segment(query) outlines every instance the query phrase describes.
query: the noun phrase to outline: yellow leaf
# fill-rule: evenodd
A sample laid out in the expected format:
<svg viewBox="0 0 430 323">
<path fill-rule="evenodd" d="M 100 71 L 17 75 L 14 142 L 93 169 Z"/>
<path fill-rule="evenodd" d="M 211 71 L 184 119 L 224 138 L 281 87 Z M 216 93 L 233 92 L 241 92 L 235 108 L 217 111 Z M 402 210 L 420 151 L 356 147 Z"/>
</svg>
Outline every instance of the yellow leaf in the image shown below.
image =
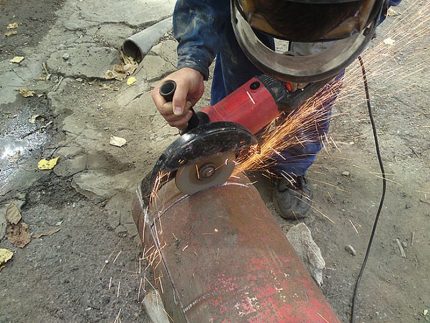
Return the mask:
<svg viewBox="0 0 430 323">
<path fill-rule="evenodd" d="M 7 249 L 0 248 L 0 271 L 2 267 L 2 266 L 8 262 L 13 256 L 13 252 Z"/>
<path fill-rule="evenodd" d="M 127 85 L 131 86 L 132 85 L 136 83 L 137 81 L 137 79 L 136 78 L 132 76 L 133 77 L 129 77 L 127 80 Z"/>
<path fill-rule="evenodd" d="M 11 63 L 15 63 L 18 64 L 22 62 L 25 58 L 26 57 L 20 56 L 15 56 L 14 58 L 10 60 Z"/>
<path fill-rule="evenodd" d="M 18 27 L 18 23 L 15 22 L 13 23 L 8 24 L 7 29 L 16 29 Z"/>
<path fill-rule="evenodd" d="M 53 169 L 56 165 L 59 158 L 60 157 L 56 157 L 49 160 L 43 159 L 38 162 L 38 169 L 43 170 L 49 170 Z"/>
<path fill-rule="evenodd" d="M 35 95 L 35 92 L 30 90 L 26 88 L 22 88 L 18 90 L 23 97 L 28 98 L 26 97 L 31 97 Z"/>
</svg>

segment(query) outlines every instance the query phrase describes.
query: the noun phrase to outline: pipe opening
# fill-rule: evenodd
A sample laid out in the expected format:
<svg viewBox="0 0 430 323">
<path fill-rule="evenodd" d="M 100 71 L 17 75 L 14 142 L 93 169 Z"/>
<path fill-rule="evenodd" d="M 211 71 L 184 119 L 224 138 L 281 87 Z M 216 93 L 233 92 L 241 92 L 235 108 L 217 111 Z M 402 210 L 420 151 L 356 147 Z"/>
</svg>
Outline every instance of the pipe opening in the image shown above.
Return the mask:
<svg viewBox="0 0 430 323">
<path fill-rule="evenodd" d="M 140 49 L 137 44 L 133 41 L 129 39 L 126 39 L 122 47 L 124 54 L 133 58 L 136 62 L 140 63 L 142 61 L 143 57 L 142 53 L 141 53 Z"/>
</svg>

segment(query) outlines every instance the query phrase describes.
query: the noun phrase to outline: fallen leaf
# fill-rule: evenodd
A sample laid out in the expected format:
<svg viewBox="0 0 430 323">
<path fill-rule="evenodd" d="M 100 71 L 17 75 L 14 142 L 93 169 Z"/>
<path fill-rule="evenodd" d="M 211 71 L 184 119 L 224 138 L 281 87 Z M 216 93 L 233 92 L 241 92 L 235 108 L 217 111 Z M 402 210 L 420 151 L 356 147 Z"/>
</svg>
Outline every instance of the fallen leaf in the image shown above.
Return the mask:
<svg viewBox="0 0 430 323">
<path fill-rule="evenodd" d="M 18 23 L 16 22 L 12 23 L 11 23 L 7 25 L 7 29 L 16 29 L 18 27 Z"/>
<path fill-rule="evenodd" d="M 36 114 L 37 115 L 32 115 L 30 119 L 28 121 L 33 124 L 35 124 L 35 123 L 38 117 L 39 119 L 40 115 Z"/>
<path fill-rule="evenodd" d="M 137 81 L 138 80 L 134 77 L 132 76 L 128 78 L 127 81 L 127 85 L 131 86 L 132 85 L 136 83 Z"/>
<path fill-rule="evenodd" d="M 7 227 L 7 237 L 10 243 L 11 243 L 17 247 L 22 248 L 24 248 L 31 240 L 31 234 L 29 230 L 29 226 L 25 223 L 21 221 L 17 225 L 11 224 Z"/>
<path fill-rule="evenodd" d="M 4 266 L 13 256 L 13 252 L 7 249 L 0 248 L 0 271 Z"/>
<path fill-rule="evenodd" d="M 114 136 L 111 136 L 110 139 L 110 144 L 114 146 L 120 147 L 124 146 L 127 142 L 127 140 L 123 138 Z"/>
<path fill-rule="evenodd" d="M 12 203 L 10 204 L 9 204 L 6 210 L 6 214 L 5 217 L 8 223 L 17 225 L 22 218 L 21 213 L 18 207 L 13 203 Z"/>
<path fill-rule="evenodd" d="M 20 63 L 26 58 L 22 56 L 15 56 L 14 58 L 9 61 L 12 63 L 18 64 Z"/>
<path fill-rule="evenodd" d="M 391 38 L 387 38 L 383 40 L 384 44 L 389 45 L 394 45 L 395 41 Z"/>
<path fill-rule="evenodd" d="M 38 169 L 41 170 L 50 170 L 54 168 L 57 164 L 59 157 L 56 157 L 49 160 L 43 159 L 38 162 Z"/>
<path fill-rule="evenodd" d="M 28 98 L 26 97 L 31 97 L 35 95 L 35 92 L 26 88 L 22 88 L 18 90 L 23 97 Z"/>
<path fill-rule="evenodd" d="M 7 32 L 3 35 L 6 37 L 9 37 L 17 34 L 17 31 L 16 30 L 12 30 Z"/>
<path fill-rule="evenodd" d="M 53 228 L 52 228 L 46 231 L 34 234 L 33 235 L 32 237 L 36 239 L 38 239 L 44 236 L 49 236 L 60 231 L 61 228 L 57 227 Z"/>
</svg>

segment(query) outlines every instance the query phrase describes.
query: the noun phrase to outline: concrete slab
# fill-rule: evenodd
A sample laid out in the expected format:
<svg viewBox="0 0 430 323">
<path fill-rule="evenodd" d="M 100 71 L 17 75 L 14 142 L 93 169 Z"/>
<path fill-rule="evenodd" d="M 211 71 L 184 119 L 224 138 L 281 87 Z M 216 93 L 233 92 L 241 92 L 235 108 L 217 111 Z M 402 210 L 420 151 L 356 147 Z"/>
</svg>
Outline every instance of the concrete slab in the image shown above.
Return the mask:
<svg viewBox="0 0 430 323">
<path fill-rule="evenodd" d="M 107 212 L 108 216 L 108 223 L 111 228 L 114 229 L 119 225 L 124 223 L 121 222 L 121 218 L 125 218 L 130 217 L 131 220 L 131 206 L 133 194 L 126 192 L 120 192 L 112 197 L 106 204 L 105 208 Z M 133 223 L 129 221 L 125 223 Z"/>
<path fill-rule="evenodd" d="M 105 74 L 107 70 L 111 69 L 113 65 L 120 63 L 119 53 L 116 49 L 105 47 L 100 47 L 90 44 L 79 44 L 75 47 L 58 51 L 51 54 L 47 61 L 47 68 L 53 73 L 58 73 L 68 77 L 80 77 L 91 78 L 106 79 Z"/>
<path fill-rule="evenodd" d="M 10 63 L 8 60 L 0 62 L 0 75 L 3 75 L 0 79 L 0 104 L 6 104 L 15 102 L 18 92 L 19 88 L 24 87 L 30 87 L 31 83 L 33 83 L 33 79 L 37 78 L 41 72 L 41 66 L 35 57 L 27 57 L 23 62 L 18 65 Z"/>
<path fill-rule="evenodd" d="M 87 165 L 87 156 L 82 155 L 69 159 L 60 159 L 58 165 L 54 168 L 54 172 L 57 176 L 66 177 L 74 175 L 86 169 Z"/>
<path fill-rule="evenodd" d="M 95 23 L 99 23 L 114 22 L 119 23 L 123 22 L 133 26 L 147 25 L 160 20 L 172 14 L 176 0 L 167 0 L 163 1 L 155 0 L 118 0 L 116 1 L 109 1 L 109 5 L 100 5 L 100 3 L 95 1 L 81 1 L 76 4 L 80 11 L 79 14 L 79 20 L 89 21 Z"/>
<path fill-rule="evenodd" d="M 95 27 L 90 28 L 87 32 L 93 35 L 97 40 L 101 42 L 109 45 L 114 48 L 120 49 L 124 40 L 135 32 L 134 29 L 129 26 L 121 24 L 102 24 L 102 25 Z"/>
<path fill-rule="evenodd" d="M 160 79 L 166 75 L 176 70 L 176 67 L 169 62 L 158 56 L 152 55 L 146 55 L 144 59 L 142 60 L 141 64 L 142 68 L 136 75 L 137 78 L 142 77 L 148 81 L 152 81 Z"/>
<path fill-rule="evenodd" d="M 120 91 L 116 99 L 117 103 L 120 107 L 124 107 L 130 104 L 133 100 L 137 99 L 149 90 L 149 84 L 142 79 L 138 79 L 138 81 L 134 84 L 132 86 L 128 86 Z"/>
<path fill-rule="evenodd" d="M 170 39 L 169 40 L 163 41 L 158 44 L 151 49 L 151 53 L 161 57 L 162 58 L 168 62 L 169 62 L 174 66 L 178 65 L 177 64 L 177 46 L 178 42 L 176 40 Z"/>
<path fill-rule="evenodd" d="M 83 151 L 82 147 L 68 143 L 66 143 L 65 146 L 57 150 L 56 156 L 57 155 L 64 158 L 70 158 L 75 156 L 79 154 Z M 63 143 L 59 143 L 60 147 L 62 144 Z"/>
<path fill-rule="evenodd" d="M 92 200 L 99 201 L 105 200 L 120 192 L 126 191 L 135 187 L 135 182 L 136 174 L 133 172 L 126 172 L 113 176 L 97 170 L 89 170 L 75 175 L 73 178 L 72 186 L 80 193 Z"/>
<path fill-rule="evenodd" d="M 110 103 L 110 105 L 115 106 L 117 112 L 126 115 L 133 115 L 137 118 L 147 120 L 154 115 L 159 114 L 152 100 L 151 93 L 146 91 L 145 93 L 138 97 L 132 100 L 125 104 L 131 97 L 126 98 L 126 96 L 117 96 L 117 102 Z"/>
</svg>

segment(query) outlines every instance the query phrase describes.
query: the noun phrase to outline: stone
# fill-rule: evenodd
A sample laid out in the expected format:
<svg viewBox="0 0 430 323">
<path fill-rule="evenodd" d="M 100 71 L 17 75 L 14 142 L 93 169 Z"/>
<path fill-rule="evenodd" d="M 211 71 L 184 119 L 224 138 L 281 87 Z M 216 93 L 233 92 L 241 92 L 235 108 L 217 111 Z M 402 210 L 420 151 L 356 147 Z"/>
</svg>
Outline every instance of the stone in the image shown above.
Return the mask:
<svg viewBox="0 0 430 323">
<path fill-rule="evenodd" d="M 107 70 L 112 69 L 113 65 L 120 63 L 120 58 L 118 50 L 107 47 L 99 47 L 92 44 L 78 44 L 77 46 L 69 48 L 67 51 L 63 50 L 57 51 L 51 54 L 47 61 L 47 68 L 55 73 L 60 73 L 67 77 L 81 77 L 90 78 L 107 79 L 105 75 Z M 66 62 L 63 58 L 65 54 L 70 55 Z"/>
<path fill-rule="evenodd" d="M 287 233 L 287 238 L 293 247 L 296 252 L 302 260 L 314 279 L 318 284 L 320 286 L 322 286 L 323 282 L 322 272 L 325 267 L 325 261 L 318 246 L 314 241 L 312 237 L 311 232 L 307 226 L 303 223 L 293 226 Z"/>
<path fill-rule="evenodd" d="M 347 245 L 346 247 L 345 245 L 345 250 L 350 254 L 353 256 L 356 256 L 356 251 L 352 245 Z"/>
<path fill-rule="evenodd" d="M 70 56 L 67 52 L 65 53 L 64 53 L 62 57 L 63 59 L 63 60 L 67 61 L 70 57 Z"/>
<path fill-rule="evenodd" d="M 348 171 L 343 171 L 342 174 L 342 176 L 349 177 L 350 176 L 350 172 Z"/>
<path fill-rule="evenodd" d="M 121 237 L 125 237 L 127 234 L 127 230 L 124 226 L 120 225 L 116 227 L 115 232 L 117 235 Z"/>
<path fill-rule="evenodd" d="M 152 55 L 146 55 L 144 59 L 142 60 L 141 65 L 142 66 L 141 70 L 137 73 L 136 77 L 137 79 L 142 78 L 147 79 L 145 80 L 151 81 L 162 78 L 166 75 L 171 73 L 176 70 L 175 66 L 158 56 Z"/>
<path fill-rule="evenodd" d="M 166 323 L 170 322 L 168 317 L 164 308 L 163 302 L 157 290 L 153 289 L 147 293 L 143 300 L 144 307 L 146 312 L 150 318 L 152 322 L 157 323 Z"/>
<path fill-rule="evenodd" d="M 136 225 L 133 223 L 125 223 L 127 224 L 122 224 L 127 230 L 127 232 L 128 236 L 132 238 L 138 235 L 138 233 Z"/>
<path fill-rule="evenodd" d="M 60 161 L 54 169 L 54 172 L 57 176 L 66 177 L 74 175 L 86 169 L 87 165 L 87 156 L 83 155 L 81 155 L 73 158 L 62 160 L 60 158 Z"/>
</svg>

